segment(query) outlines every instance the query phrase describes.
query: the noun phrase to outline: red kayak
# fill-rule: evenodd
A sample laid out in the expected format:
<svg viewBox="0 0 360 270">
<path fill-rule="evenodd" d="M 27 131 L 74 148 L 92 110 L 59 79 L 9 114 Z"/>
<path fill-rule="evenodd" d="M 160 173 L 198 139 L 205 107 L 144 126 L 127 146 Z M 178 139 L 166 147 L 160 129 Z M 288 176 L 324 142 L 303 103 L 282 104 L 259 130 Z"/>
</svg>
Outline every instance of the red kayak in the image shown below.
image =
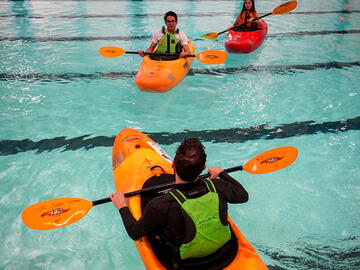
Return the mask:
<svg viewBox="0 0 360 270">
<path fill-rule="evenodd" d="M 235 31 L 231 30 L 229 31 L 225 42 L 225 46 L 226 50 L 230 53 L 242 53 L 246 54 L 251 52 L 257 49 L 262 43 L 265 38 L 267 33 L 268 27 L 264 20 L 261 28 L 255 30 L 251 29 L 240 29 Z"/>
</svg>

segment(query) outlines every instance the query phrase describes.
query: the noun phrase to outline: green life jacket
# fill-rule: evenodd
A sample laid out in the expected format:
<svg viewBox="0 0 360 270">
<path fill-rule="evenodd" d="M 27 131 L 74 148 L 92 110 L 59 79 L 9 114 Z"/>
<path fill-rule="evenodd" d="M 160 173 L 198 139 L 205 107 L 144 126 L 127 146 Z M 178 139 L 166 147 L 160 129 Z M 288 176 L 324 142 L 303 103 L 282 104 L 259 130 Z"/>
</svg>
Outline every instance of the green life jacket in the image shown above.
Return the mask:
<svg viewBox="0 0 360 270">
<path fill-rule="evenodd" d="M 182 260 L 189 258 L 198 258 L 207 256 L 215 252 L 231 239 L 230 225 L 223 225 L 221 222 L 219 212 L 219 198 L 214 185 L 211 181 L 206 180 L 205 182 L 209 192 L 199 197 L 191 199 L 186 198 L 186 196 L 177 189 L 169 192 L 180 205 L 183 210 L 188 214 L 195 226 L 195 236 L 189 241 L 180 245 L 180 256 Z M 191 234 L 194 235 L 187 226 L 186 231 L 185 239 L 187 239 L 187 235 Z"/>
<path fill-rule="evenodd" d="M 182 46 L 181 45 L 175 37 L 175 34 L 179 33 L 179 29 L 178 28 L 174 34 L 165 32 L 165 28 L 163 25 L 162 29 L 163 35 L 157 46 L 156 53 L 165 53 L 176 54 L 180 54 L 182 50 Z"/>
</svg>

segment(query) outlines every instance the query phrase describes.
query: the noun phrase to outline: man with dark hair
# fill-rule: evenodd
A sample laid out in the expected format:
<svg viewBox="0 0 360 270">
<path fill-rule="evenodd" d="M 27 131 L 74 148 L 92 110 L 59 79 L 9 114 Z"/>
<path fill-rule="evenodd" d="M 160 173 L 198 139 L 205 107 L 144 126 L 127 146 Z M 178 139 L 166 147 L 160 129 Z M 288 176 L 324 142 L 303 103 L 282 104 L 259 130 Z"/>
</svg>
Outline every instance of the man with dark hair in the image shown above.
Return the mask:
<svg viewBox="0 0 360 270">
<path fill-rule="evenodd" d="M 188 39 L 185 34 L 182 30 L 176 28 L 178 22 L 176 12 L 170 11 L 165 14 L 164 19 L 166 27 L 164 26 L 160 29 L 155 32 L 152 38 L 152 41 L 149 47 L 145 51 L 146 52 L 154 52 L 155 48 L 157 53 L 167 53 L 177 55 L 181 58 L 186 56 L 190 54 L 190 50 L 188 44 Z M 144 51 L 139 51 L 137 52 L 143 57 L 144 55 Z"/>
<path fill-rule="evenodd" d="M 205 168 L 206 159 L 206 155 L 205 150 L 203 146 L 199 140 L 194 138 L 190 138 L 192 139 L 185 140 L 177 149 L 174 161 L 174 166 L 179 177 L 185 181 L 191 182 L 195 180 Z"/>
<path fill-rule="evenodd" d="M 144 236 L 148 237 L 155 253 L 167 269 L 219 269 L 219 264 L 224 266 L 230 263 L 237 253 L 237 240 L 232 231 L 227 219 L 227 203 L 245 203 L 248 199 L 248 194 L 241 184 L 234 179 L 219 167 L 210 167 L 208 171 L 211 180 L 200 181 L 199 175 L 205 168 L 206 157 L 205 148 L 197 138 L 191 138 L 183 141 L 177 150 L 173 163 L 175 175 L 175 188 L 166 193 L 151 200 L 146 206 L 140 219 L 136 220 L 131 214 L 124 196 L 121 192 L 113 193 L 110 197 L 113 203 L 120 213 L 125 227 L 128 234 L 133 240 L 137 240 Z"/>
</svg>

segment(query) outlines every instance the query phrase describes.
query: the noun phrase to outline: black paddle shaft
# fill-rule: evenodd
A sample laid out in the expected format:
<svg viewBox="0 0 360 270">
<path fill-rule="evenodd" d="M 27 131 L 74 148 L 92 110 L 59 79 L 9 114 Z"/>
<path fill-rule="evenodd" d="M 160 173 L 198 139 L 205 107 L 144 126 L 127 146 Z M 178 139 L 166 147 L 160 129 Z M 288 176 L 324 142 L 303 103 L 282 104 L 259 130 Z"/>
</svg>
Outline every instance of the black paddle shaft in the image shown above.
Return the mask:
<svg viewBox="0 0 360 270">
<path fill-rule="evenodd" d="M 179 56 L 179 54 L 162 53 L 156 53 L 148 52 L 144 52 L 145 55 L 163 56 Z M 140 54 L 136 51 L 127 51 L 124 53 L 131 54 Z M 195 55 L 193 54 L 192 55 L 188 55 L 185 57 L 195 57 Z"/>
<path fill-rule="evenodd" d="M 144 189 L 126 193 L 124 195 L 125 197 L 129 197 L 142 194 L 143 193 L 154 191 L 163 190 L 171 188 L 175 186 L 175 183 L 171 183 L 173 184 L 168 184 L 157 186 L 152 187 L 148 188 L 144 188 Z M 95 201 L 92 201 L 93 205 L 94 206 L 106 203 L 111 202 L 111 200 L 108 196 L 107 198 L 100 199 Z M 230 168 L 223 170 L 228 173 L 236 171 L 243 170 L 243 166 L 241 165 L 242 166 L 237 166 Z M 204 179 L 209 177 L 211 175 L 209 173 L 199 176 L 200 179 Z"/>
<path fill-rule="evenodd" d="M 273 13 L 268 13 L 264 15 L 256 18 L 252 21 L 254 21 L 258 20 L 267 16 L 271 15 Z M 238 25 L 235 26 L 229 29 L 230 30 L 231 30 L 237 27 L 245 25 L 250 22 L 245 22 L 245 23 Z M 218 33 L 218 35 L 222 34 L 228 31 L 229 30 L 225 30 L 223 31 Z"/>
</svg>

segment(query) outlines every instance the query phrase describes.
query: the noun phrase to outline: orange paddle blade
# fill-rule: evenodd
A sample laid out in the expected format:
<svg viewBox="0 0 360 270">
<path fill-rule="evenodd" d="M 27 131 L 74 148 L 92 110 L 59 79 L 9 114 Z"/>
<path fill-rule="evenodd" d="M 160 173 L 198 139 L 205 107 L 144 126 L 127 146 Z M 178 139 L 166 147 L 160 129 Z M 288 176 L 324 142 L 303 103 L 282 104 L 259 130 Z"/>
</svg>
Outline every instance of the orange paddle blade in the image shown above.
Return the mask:
<svg viewBox="0 0 360 270">
<path fill-rule="evenodd" d="M 58 198 L 37 203 L 30 206 L 23 210 L 22 215 L 23 222 L 32 229 L 41 230 L 48 230 L 57 228 L 65 226 L 75 222 L 84 217 L 93 206 L 92 202 L 84 199 L 76 198 Z"/>
<path fill-rule="evenodd" d="M 264 152 L 253 158 L 249 161 L 243 166 L 243 170 L 253 174 L 262 174 L 272 172 L 286 167 L 293 163 L 297 159 L 298 152 L 297 148 L 290 146 L 281 147 L 277 148 Z"/>
<path fill-rule="evenodd" d="M 200 36 L 200 38 L 214 39 L 212 40 L 214 40 L 218 38 L 218 33 L 212 32 L 213 33 L 208 33 Z"/>
<path fill-rule="evenodd" d="M 272 14 L 277 14 L 279 15 L 287 13 L 293 10 L 297 7 L 297 1 L 291 1 L 284 3 L 277 7 L 272 11 Z"/>
<path fill-rule="evenodd" d="M 208 50 L 196 54 L 195 57 L 201 62 L 207 64 L 219 64 L 224 63 L 227 57 L 227 53 L 225 51 L 215 50 Z"/>
<path fill-rule="evenodd" d="M 123 49 L 118 47 L 114 47 L 108 46 L 106 47 L 101 47 L 99 51 L 102 56 L 107 57 L 118 57 L 126 53 L 127 52 Z"/>
</svg>

